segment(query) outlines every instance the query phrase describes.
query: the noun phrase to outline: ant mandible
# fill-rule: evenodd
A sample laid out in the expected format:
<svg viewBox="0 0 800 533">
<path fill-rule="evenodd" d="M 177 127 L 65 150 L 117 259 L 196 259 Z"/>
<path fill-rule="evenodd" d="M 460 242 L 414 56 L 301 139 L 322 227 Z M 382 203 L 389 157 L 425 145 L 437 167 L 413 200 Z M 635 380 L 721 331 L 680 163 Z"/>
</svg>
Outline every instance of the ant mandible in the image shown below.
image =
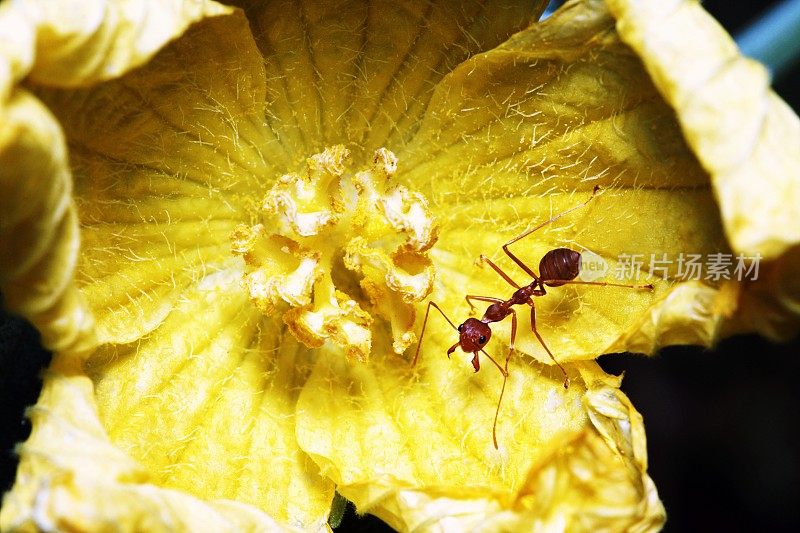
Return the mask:
<svg viewBox="0 0 800 533">
<path fill-rule="evenodd" d="M 508 364 L 515 347 L 517 316 L 512 306 L 526 304 L 530 306 L 531 329 L 550 358 L 563 374 L 565 389 L 569 387 L 570 380 L 565 369 L 556 359 L 537 330 L 535 308 L 532 297 L 546 295 L 546 287 L 556 287 L 568 284 L 575 284 L 631 288 L 639 290 L 653 290 L 653 285 L 632 285 L 587 281 L 576 281 L 580 268 L 581 254 L 568 248 L 558 248 L 548 251 L 539 262 L 539 276 L 509 250 L 509 246 L 569 213 L 587 205 L 596 195 L 600 187 L 595 186 L 590 197 L 585 201 L 556 215 L 510 240 L 502 248 L 507 256 L 533 279 L 528 285 L 520 286 L 498 266 L 483 254 L 479 259 L 486 263 L 516 290 L 508 300 L 486 296 L 466 295 L 465 299 L 474 311 L 473 300 L 490 303 L 481 319 L 469 318 L 457 327 L 434 301 L 428 302 L 419 341 L 412 365 L 416 366 L 430 310 L 433 306 L 459 334 L 459 340 L 447 350 L 448 359 L 458 346 L 465 352 L 474 354 L 471 362 L 476 372 L 480 370 L 479 354 L 483 353 L 496 366 L 503 376 L 503 384 L 498 401 L 493 424 L 493 445 L 497 449 L 496 427 L 508 375 Z M 483 349 L 493 334 L 489 325 L 503 320 L 510 315 L 512 320 L 509 350 L 503 367 Z"/>
</svg>

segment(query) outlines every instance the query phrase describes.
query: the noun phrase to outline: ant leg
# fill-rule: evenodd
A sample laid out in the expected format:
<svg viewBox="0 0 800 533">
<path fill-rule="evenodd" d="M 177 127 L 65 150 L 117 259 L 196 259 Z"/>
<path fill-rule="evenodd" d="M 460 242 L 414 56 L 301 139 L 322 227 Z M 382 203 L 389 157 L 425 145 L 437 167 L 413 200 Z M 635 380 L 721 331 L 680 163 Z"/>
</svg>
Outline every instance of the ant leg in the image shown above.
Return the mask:
<svg viewBox="0 0 800 533">
<path fill-rule="evenodd" d="M 467 295 L 466 294 L 465 299 L 469 305 L 472 311 L 476 311 L 476 308 L 471 301 L 472 300 L 482 301 L 486 302 L 495 303 L 501 303 L 505 300 L 499 298 L 483 296 Z"/>
<path fill-rule="evenodd" d="M 590 197 L 585 201 L 556 215 L 534 227 L 524 232 L 503 245 L 503 250 L 522 270 L 535 279 L 538 279 L 538 277 L 531 268 L 526 265 L 508 249 L 509 246 L 543 227 L 553 222 L 567 214 L 575 210 L 585 206 L 593 199 L 600 188 L 599 186 L 595 186 Z"/>
<path fill-rule="evenodd" d="M 567 284 L 578 284 L 585 285 L 604 286 L 613 287 L 630 288 L 640 290 L 647 290 L 652 291 L 655 287 L 651 284 L 639 285 L 621 284 L 606 282 L 591 282 L 585 281 L 563 280 L 541 280 L 541 284 L 546 284 L 549 282 L 556 282 L 560 285 Z"/>
<path fill-rule="evenodd" d="M 493 357 L 488 354 L 485 350 L 481 349 L 480 352 L 482 352 L 498 369 L 503 375 L 506 375 L 507 371 L 503 369 L 503 368 Z"/>
<path fill-rule="evenodd" d="M 505 368 L 500 370 L 503 375 L 503 382 L 500 395 L 498 401 L 495 415 L 493 423 L 493 441 L 495 449 L 498 449 L 496 433 L 496 428 L 500 409 L 508 377 L 508 365 L 511 357 L 515 349 L 515 341 L 517 326 L 517 316 L 515 311 L 511 309 L 512 313 L 511 338 L 510 340 L 509 351 L 505 361 Z M 495 363 L 499 369 L 499 364 Z"/>
<path fill-rule="evenodd" d="M 491 268 L 497 272 L 504 280 L 518 290 L 521 287 L 512 279 L 499 267 L 487 257 L 481 253 L 480 260 L 489 264 Z"/>
<path fill-rule="evenodd" d="M 536 327 L 535 306 L 532 301 L 528 303 L 531 305 L 531 327 L 533 332 L 552 360 L 559 368 L 562 372 L 564 376 L 564 387 L 565 389 L 569 387 L 570 380 L 563 366 L 557 361 L 539 333 Z"/>
<path fill-rule="evenodd" d="M 416 365 L 419 355 L 429 314 L 431 306 L 437 309 L 439 312 L 447 321 L 453 328 L 457 330 L 457 328 L 454 324 L 449 318 L 435 302 L 429 301 L 427 306 L 419 341 L 415 355 L 411 365 L 413 367 Z M 451 352 L 452 351 L 448 351 L 448 357 Z"/>
</svg>

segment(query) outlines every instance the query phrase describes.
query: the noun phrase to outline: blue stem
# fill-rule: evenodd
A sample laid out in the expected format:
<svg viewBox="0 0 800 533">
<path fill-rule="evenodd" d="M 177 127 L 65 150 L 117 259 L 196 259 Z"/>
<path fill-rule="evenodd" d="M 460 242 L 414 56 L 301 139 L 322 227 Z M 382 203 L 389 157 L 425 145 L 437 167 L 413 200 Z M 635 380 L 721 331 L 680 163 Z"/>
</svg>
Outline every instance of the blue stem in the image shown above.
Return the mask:
<svg viewBox="0 0 800 533">
<path fill-rule="evenodd" d="M 563 5 L 564 0 L 550 0 L 550 1 L 547 7 L 540 18 L 541 21 L 551 16 L 554 11 Z"/>
<path fill-rule="evenodd" d="M 765 64 L 775 79 L 787 71 L 800 56 L 800 0 L 785 0 L 766 12 L 736 36 L 736 41 L 743 54 L 753 58 Z"/>
</svg>

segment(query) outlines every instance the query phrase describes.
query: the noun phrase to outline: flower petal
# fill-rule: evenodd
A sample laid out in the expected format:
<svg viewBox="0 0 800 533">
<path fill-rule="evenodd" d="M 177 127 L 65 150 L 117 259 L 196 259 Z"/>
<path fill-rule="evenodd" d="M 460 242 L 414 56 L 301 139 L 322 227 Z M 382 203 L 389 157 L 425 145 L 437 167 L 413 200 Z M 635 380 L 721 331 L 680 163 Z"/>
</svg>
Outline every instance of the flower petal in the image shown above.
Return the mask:
<svg viewBox="0 0 800 533">
<path fill-rule="evenodd" d="M 282 334 L 278 321 L 262 317 L 241 285 L 245 263 L 231 254 L 230 235 L 268 190 L 270 170 L 285 164 L 283 150 L 263 121 L 266 83 L 262 61 L 241 10 L 232 15 L 200 22 L 141 68 L 121 78 L 83 89 L 56 89 L 34 86 L 39 96 L 57 111 L 70 144 L 84 242 L 76 279 L 95 315 L 100 346 L 85 362 L 93 380 L 100 419 L 113 444 L 135 459 L 153 484 L 204 499 L 228 498 L 267 510 L 282 523 L 315 529 L 324 528 L 334 491 L 332 483 L 318 476 L 315 465 L 298 449 L 294 433 L 294 403 L 308 353 Z"/>
<path fill-rule="evenodd" d="M 451 69 L 471 55 L 493 47 L 537 17 L 548 2 L 537 0 L 532 2 L 504 0 L 485 2 L 442 1 L 430 2 L 416 0 L 399 3 L 372 4 L 358 0 L 329 2 L 243 2 L 259 46 L 266 60 L 267 78 L 276 82 L 269 86 L 269 120 L 297 161 L 326 147 L 348 141 L 363 149 L 361 156 L 368 159 L 377 148 L 386 146 L 391 150 L 402 144 L 425 109 L 435 83 Z"/>
<path fill-rule="evenodd" d="M 238 223 L 247 220 L 248 201 L 238 200 L 244 192 L 267 190 L 261 179 L 282 162 L 282 151 L 260 119 L 264 112 L 264 70 L 244 16 L 239 12 L 232 16 L 216 18 L 198 24 L 156 56 L 149 64 L 122 78 L 86 89 L 55 90 L 36 87 L 40 97 L 57 112 L 70 144 L 83 242 L 77 279 L 97 318 L 97 335 L 101 342 L 131 342 L 156 328 L 179 299 L 182 291 L 212 264 L 230 258 L 230 235 Z"/>
<path fill-rule="evenodd" d="M 155 484 L 207 499 L 232 499 L 264 509 L 281 522 L 316 529 L 326 522 L 334 490 L 331 482 L 319 477 L 313 464 L 296 446 L 293 412 L 299 387 L 310 370 L 309 353 L 289 336 L 281 334 L 279 320 L 265 319 L 251 304 L 240 283 L 243 266 L 231 258 L 229 268 L 209 275 L 181 292 L 181 300 L 154 332 L 134 344 L 102 346 L 85 364 L 93 380 L 100 419 L 112 442 L 138 461 Z"/>
<path fill-rule="evenodd" d="M 153 477 L 139 464 L 110 442 L 98 417 L 93 397 L 93 384 L 79 369 L 80 363 L 65 356 L 56 356 L 45 382 L 40 400 L 30 412 L 33 424 L 32 436 L 19 450 L 21 460 L 16 485 L 4 496 L 0 519 L 0 529 L 7 531 L 65 530 L 100 531 L 111 529 L 119 531 L 197 531 L 286 530 L 290 529 L 255 507 L 239 502 L 221 499 L 207 501 L 155 485 Z"/>
<path fill-rule="evenodd" d="M 55 85 L 80 85 L 120 75 L 149 59 L 164 43 L 180 34 L 193 22 L 205 16 L 226 13 L 230 9 L 212 2 L 198 4 L 136 0 L 121 2 L 92 1 L 52 2 L 31 0 L 26 2 L 5 2 L 0 8 L 0 207 L 4 214 L 0 228 L 0 286 L 9 309 L 30 318 L 42 334 L 44 345 L 53 350 L 85 351 L 94 344 L 92 316 L 71 281 L 78 251 L 78 231 L 65 143 L 59 126 L 47 110 L 27 91 L 16 86 L 25 78 Z"/>
<path fill-rule="evenodd" d="M 800 202 L 800 119 L 769 87 L 769 75 L 762 65 L 741 55 L 730 37 L 699 3 L 685 0 L 659 1 L 607 0 L 609 8 L 616 18 L 620 38 L 637 52 L 665 100 L 676 109 L 686 139 L 711 177 L 728 238 L 734 250 L 762 254 L 765 259 L 773 259 L 800 242 L 800 224 L 796 223 Z M 684 35 L 681 39 L 672 38 L 677 34 Z"/>
<path fill-rule="evenodd" d="M 35 324 L 41 333 L 43 344 L 51 349 L 68 350 L 84 349 L 93 342 L 92 331 L 94 324 L 91 314 L 71 280 L 78 253 L 78 227 L 71 192 L 71 182 L 63 136 L 56 122 L 44 106 L 26 90 L 16 89 L 10 98 L 0 103 L 0 208 L 3 214 L 0 224 L 0 286 L 8 309 L 25 316 Z"/>
<path fill-rule="evenodd" d="M 195 2 L 150 0 L 68 0 L 54 3 L 46 0 L 27 0 L 22 2 L 7 3 L 0 15 L 0 40 L 5 41 L 11 52 L 11 79 L 0 80 L 4 88 L 27 77 L 40 83 L 56 86 L 83 86 L 120 76 L 143 64 L 168 42 L 179 36 L 192 24 L 206 17 L 228 14 L 232 9 L 212 1 Z"/>
<path fill-rule="evenodd" d="M 631 349 L 653 352 L 661 343 L 712 343 L 723 317 L 714 306 L 702 313 L 680 313 L 671 294 L 680 290 L 686 304 L 714 286 L 681 283 L 677 266 L 681 253 L 705 254 L 728 251 L 707 176 L 683 141 L 672 110 L 661 98 L 637 58 L 614 34 L 614 20 L 594 2 L 569 4 L 542 23 L 517 34 L 496 49 L 466 61 L 440 82 L 414 138 L 397 156 L 408 163 L 397 172 L 402 183 L 430 183 L 422 190 L 441 217 L 441 238 L 431 254 L 444 273 L 433 297 L 456 319 L 467 316 L 464 293 L 506 298 L 514 289 L 488 268 L 476 269 L 481 253 L 491 258 L 520 285 L 531 280 L 502 251 L 503 244 L 550 217 L 588 201 L 596 184 L 602 190 L 590 204 L 544 227 L 511 248 L 533 271 L 540 271 L 537 263 L 548 251 L 562 246 L 594 254 L 604 261 L 609 273 L 598 281 L 634 284 L 655 283 L 655 292 L 612 287 L 565 286 L 553 288 L 545 298 L 536 298 L 537 328 L 555 355 L 565 360 L 593 358 L 602 352 Z M 518 334 L 517 346 L 546 363 L 550 358 L 530 331 L 527 310 L 521 317 L 525 332 Z M 670 257 L 669 269 L 662 272 L 651 267 L 651 258 Z M 639 257 L 641 274 L 631 270 L 624 276 L 625 258 Z M 499 326 L 501 344 L 508 344 L 507 326 Z"/>
<path fill-rule="evenodd" d="M 646 448 L 641 418 L 618 388 L 619 380 L 605 375 L 593 362 L 568 366 L 574 382 L 566 392 L 545 365 L 529 361 L 512 364 L 498 423 L 499 452 L 492 445 L 492 423 L 502 378 L 492 369 L 473 375 L 459 362 L 440 357 L 427 363 L 416 381 L 405 363 L 376 358 L 368 365 L 348 365 L 337 354 L 324 351 L 299 399 L 297 435 L 301 446 L 337 484 L 337 491 L 355 503 L 359 511 L 377 515 L 398 530 L 529 530 L 538 528 L 622 530 L 628 528 L 654 529 L 664 521 L 664 513 L 646 469 Z"/>
<path fill-rule="evenodd" d="M 800 265 L 800 226 L 797 222 L 800 199 L 800 119 L 769 87 L 769 76 L 761 65 L 741 55 L 730 37 L 696 2 L 677 0 L 673 2 L 609 0 L 609 8 L 616 18 L 620 37 L 638 53 L 664 99 L 675 108 L 685 137 L 710 176 L 727 236 L 734 251 L 761 255 L 764 260 L 758 282 L 732 288 L 739 310 L 730 312 L 726 330 L 730 332 L 757 331 L 774 339 L 789 339 L 800 330 L 800 292 L 796 272 Z M 677 31 L 685 38 L 671 38 Z"/>
</svg>

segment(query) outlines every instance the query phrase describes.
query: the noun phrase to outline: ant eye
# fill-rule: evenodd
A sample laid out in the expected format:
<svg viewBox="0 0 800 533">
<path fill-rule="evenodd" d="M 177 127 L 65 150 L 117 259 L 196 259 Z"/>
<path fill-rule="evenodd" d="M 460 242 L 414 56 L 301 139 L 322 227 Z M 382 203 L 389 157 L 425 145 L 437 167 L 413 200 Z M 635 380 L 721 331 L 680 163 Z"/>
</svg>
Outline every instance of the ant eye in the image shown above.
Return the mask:
<svg viewBox="0 0 800 533">
<path fill-rule="evenodd" d="M 481 335 L 478 340 L 479 344 L 484 344 L 486 341 L 486 337 L 482 335 Z"/>
<path fill-rule="evenodd" d="M 458 326 L 457 330 L 460 332 L 462 332 L 464 328 L 464 324 L 462 324 Z"/>
</svg>

